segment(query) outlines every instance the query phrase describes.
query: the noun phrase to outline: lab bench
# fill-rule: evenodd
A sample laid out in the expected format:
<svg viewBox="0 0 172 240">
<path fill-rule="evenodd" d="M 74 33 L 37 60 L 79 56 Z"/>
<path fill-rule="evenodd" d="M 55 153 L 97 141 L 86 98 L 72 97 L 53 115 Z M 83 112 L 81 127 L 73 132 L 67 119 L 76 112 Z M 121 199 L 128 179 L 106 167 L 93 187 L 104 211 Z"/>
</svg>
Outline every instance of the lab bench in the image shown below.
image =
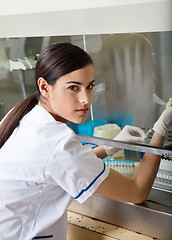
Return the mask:
<svg viewBox="0 0 172 240">
<path fill-rule="evenodd" d="M 80 204 L 74 199 L 67 210 L 83 216 L 84 221 L 79 217 L 79 221 L 72 222 L 74 217 L 68 219 L 70 228 L 72 227 L 77 229 L 81 228 L 93 235 L 98 234 L 103 236 L 94 239 L 130 239 L 130 237 L 122 238 L 123 234 L 118 236 L 118 230 L 116 234 L 116 229 L 120 229 L 121 233 L 129 230 L 136 234 L 136 238 L 132 237 L 131 239 L 140 239 L 143 234 L 143 239 L 149 239 L 172 240 L 172 163 L 171 158 L 172 154 L 171 147 L 171 142 L 167 142 L 164 149 L 151 148 L 147 145 L 141 147 L 148 151 L 162 151 L 169 154 L 162 155 L 161 164 L 152 188 L 149 195 L 144 203 L 140 204 L 134 204 L 111 199 L 98 194 L 93 194 L 87 201 L 82 204 Z M 125 158 L 121 160 L 111 159 L 108 158 L 103 160 L 105 164 L 126 176 L 131 177 L 139 164 L 139 160 L 141 156 L 138 151 L 131 151 L 127 150 L 125 153 Z M 95 220 L 94 224 L 103 222 L 107 226 L 111 226 L 111 232 L 114 232 L 114 236 L 108 235 L 107 237 L 104 231 L 97 233 L 98 229 L 87 227 L 93 224 L 93 219 Z M 102 139 L 85 137 L 84 135 L 83 139 L 87 138 L 92 143 L 106 140 Z M 135 147 L 136 149 L 141 146 L 136 146 L 129 144 L 128 149 Z M 81 240 L 85 238 L 77 238 Z M 72 238 L 68 240 L 74 239 Z"/>
<path fill-rule="evenodd" d="M 68 212 L 68 223 L 67 240 L 97 240 L 115 240 L 113 239 L 120 240 L 151 240 L 156 239 L 142 234 L 126 229 L 98 220 L 79 214 L 69 211 Z"/>
<path fill-rule="evenodd" d="M 158 173 L 150 193 L 145 202 L 141 204 L 135 204 L 113 200 L 98 194 L 93 194 L 87 201 L 80 205 L 76 200 L 73 200 L 68 209 L 68 213 L 70 212 L 68 220 L 69 224 L 69 231 L 72 228 L 80 234 L 84 232 L 90 236 L 95 234 L 95 239 L 130 239 L 129 237 L 121 238 L 127 234 L 133 234 L 132 240 L 135 239 L 149 239 L 172 240 L 172 165 L 172 161 L 166 159 L 162 159 Z M 122 160 L 115 160 L 104 159 L 106 164 L 130 178 L 139 164 L 140 153 L 127 151 L 125 154 L 126 159 Z M 112 229 L 104 232 L 99 228 L 95 229 L 94 224 L 99 224 L 105 224 L 107 229 Z M 74 220 L 74 216 L 71 217 L 71 211 L 83 217 L 76 217 L 80 220 Z M 102 235 L 96 238 L 96 234 Z M 89 238 L 87 239 L 94 239 L 94 236 Z M 134 164 L 131 159 L 135 159 Z M 69 238 L 69 240 L 73 240 L 74 238 Z M 93 226 L 89 227 L 91 223 Z M 85 239 L 81 237 L 80 239 Z"/>
<path fill-rule="evenodd" d="M 172 240 L 172 209 L 171 207 L 156 203 L 148 200 L 141 204 L 134 204 L 113 200 L 102 196 L 97 194 L 93 194 L 84 204 L 80 204 L 75 200 L 71 203 L 68 209 L 68 219 L 69 225 L 73 223 L 73 228 L 77 229 L 78 232 L 80 228 L 84 229 L 83 232 L 87 230 L 91 231 L 92 230 L 87 228 L 89 221 L 91 225 L 92 220 L 100 222 L 111 224 L 105 226 L 111 226 L 112 232 L 116 233 L 116 226 L 121 227 L 123 231 L 127 229 L 131 231 L 135 233 L 139 233 L 136 238 L 130 238 L 133 239 L 151 239 Z M 85 216 L 84 219 L 87 219 L 85 226 L 80 216 L 79 220 L 72 223 L 71 215 L 70 211 L 71 212 Z M 102 232 L 102 236 L 98 239 L 111 239 L 110 235 L 106 238 L 106 234 Z M 124 235 L 122 235 L 119 237 L 114 235 L 112 239 L 125 239 L 129 240 L 129 238 L 119 238 Z M 93 231 L 87 234 L 97 235 Z M 141 235 L 145 235 L 144 238 L 138 238 L 138 236 L 141 237 Z M 82 222 L 83 226 L 80 226 L 80 222 Z M 146 238 L 145 236 L 149 236 L 151 238 Z M 67 240 L 73 240 L 74 238 L 69 239 Z M 83 238 L 76 238 L 79 239 L 85 239 Z M 89 239 L 94 239 L 93 237 Z M 69 227 L 72 228 L 72 226 Z"/>
</svg>

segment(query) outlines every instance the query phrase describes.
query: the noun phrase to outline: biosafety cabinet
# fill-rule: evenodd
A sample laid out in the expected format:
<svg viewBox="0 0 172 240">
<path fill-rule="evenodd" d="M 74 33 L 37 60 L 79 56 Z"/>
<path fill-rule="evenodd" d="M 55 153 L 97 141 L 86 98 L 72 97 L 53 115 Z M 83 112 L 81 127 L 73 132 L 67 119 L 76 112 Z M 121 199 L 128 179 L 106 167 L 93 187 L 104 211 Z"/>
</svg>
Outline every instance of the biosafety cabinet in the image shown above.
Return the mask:
<svg viewBox="0 0 172 240">
<path fill-rule="evenodd" d="M 125 144 L 122 155 L 103 160 L 106 164 L 129 177 L 133 174 L 145 152 L 153 151 L 157 154 L 162 155 L 162 162 L 149 197 L 143 204 L 136 205 L 112 200 L 99 195 L 95 194 L 85 203 L 81 205 L 74 201 L 69 207 L 70 210 L 151 236 L 163 240 L 172 239 L 172 129 L 170 129 L 163 148 L 155 149 L 148 146 L 152 134 L 150 130 L 165 107 L 165 104 L 172 95 L 172 17 L 172 2 L 167 0 L 137 1 L 132 0 L 124 1 L 84 1 L 60 1 L 52 2 L 52 5 L 36 1 L 36 5 L 30 1 L 28 6 L 16 3 L 9 9 L 5 2 L 0 11 L 0 119 L 19 101 L 25 98 L 35 91 L 34 76 L 34 69 L 37 57 L 42 49 L 53 42 L 70 42 L 79 46 L 88 52 L 93 59 L 96 85 L 94 89 L 94 98 L 86 124 L 81 126 L 68 123 L 78 135 L 81 140 L 92 147 L 101 143 L 106 140 L 93 138 L 93 128 L 98 125 L 109 123 L 116 124 L 121 128 L 128 124 L 140 127 L 148 134 L 147 142 L 143 145 Z"/>
</svg>

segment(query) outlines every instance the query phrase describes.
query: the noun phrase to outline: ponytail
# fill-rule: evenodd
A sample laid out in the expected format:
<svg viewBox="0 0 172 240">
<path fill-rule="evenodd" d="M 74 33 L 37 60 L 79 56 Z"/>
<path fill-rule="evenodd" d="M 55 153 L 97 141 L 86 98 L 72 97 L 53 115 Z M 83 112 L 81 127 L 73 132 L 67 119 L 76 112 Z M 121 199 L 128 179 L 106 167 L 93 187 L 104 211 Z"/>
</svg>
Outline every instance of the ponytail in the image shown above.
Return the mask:
<svg viewBox="0 0 172 240">
<path fill-rule="evenodd" d="M 0 148 L 2 147 L 11 135 L 16 127 L 18 127 L 20 120 L 30 111 L 31 111 L 38 102 L 39 100 L 40 94 L 38 91 L 36 92 L 27 98 L 17 104 L 9 113 L 5 118 L 0 125 Z"/>
</svg>

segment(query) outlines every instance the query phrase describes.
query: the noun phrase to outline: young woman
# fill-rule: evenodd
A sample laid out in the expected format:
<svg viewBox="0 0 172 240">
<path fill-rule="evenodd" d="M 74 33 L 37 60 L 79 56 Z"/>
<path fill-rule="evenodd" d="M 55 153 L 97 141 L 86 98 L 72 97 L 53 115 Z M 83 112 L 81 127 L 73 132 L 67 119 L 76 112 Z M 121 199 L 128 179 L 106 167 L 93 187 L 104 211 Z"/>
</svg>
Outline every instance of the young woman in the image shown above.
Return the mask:
<svg viewBox="0 0 172 240">
<path fill-rule="evenodd" d="M 68 43 L 57 43 L 49 46 L 41 53 L 37 61 L 35 72 L 36 84 L 38 91 L 14 107 L 11 112 L 7 114 L 1 123 L 0 128 L 0 187 L 1 191 L 0 198 L 0 240 L 29 240 L 39 238 L 35 236 L 46 234 L 43 238 L 47 238 L 57 240 L 65 240 L 67 222 L 66 217 L 67 208 L 73 198 L 82 203 L 87 199 L 95 192 L 114 199 L 136 203 L 143 202 L 149 193 L 159 167 L 160 157 L 152 154 L 145 154 L 134 176 L 130 179 L 123 176 L 117 172 L 105 166 L 101 159 L 110 154 L 114 154 L 118 149 L 101 145 L 93 150 L 79 143 L 76 135 L 65 123 L 69 121 L 79 124 L 85 122 L 90 107 L 93 95 L 93 88 L 95 83 L 91 58 L 87 53 L 78 47 Z M 170 105 L 163 113 L 160 118 L 154 126 L 155 132 L 151 141 L 151 145 L 162 147 L 168 128 L 172 123 L 172 108 Z M 126 126 L 115 139 L 136 142 L 143 142 L 146 134 L 139 128 L 130 126 Z M 56 222 L 55 232 L 51 232 L 51 226 Z"/>
</svg>

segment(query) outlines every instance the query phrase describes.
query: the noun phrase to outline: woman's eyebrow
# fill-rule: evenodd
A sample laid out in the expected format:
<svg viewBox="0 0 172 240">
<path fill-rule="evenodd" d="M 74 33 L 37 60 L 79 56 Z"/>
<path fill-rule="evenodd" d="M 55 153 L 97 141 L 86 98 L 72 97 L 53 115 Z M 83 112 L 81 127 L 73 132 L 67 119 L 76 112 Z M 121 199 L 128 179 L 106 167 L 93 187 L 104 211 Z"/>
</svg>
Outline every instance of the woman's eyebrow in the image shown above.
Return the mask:
<svg viewBox="0 0 172 240">
<path fill-rule="evenodd" d="M 76 84 L 81 85 L 81 83 L 76 81 L 68 81 L 70 82 L 66 82 L 66 84 Z"/>
<path fill-rule="evenodd" d="M 95 80 L 93 80 L 89 83 L 91 84 L 95 82 Z"/>
<path fill-rule="evenodd" d="M 73 81 L 69 81 L 65 83 L 68 84 L 76 84 L 81 85 L 82 83 L 81 82 Z M 96 81 L 94 80 L 93 80 L 88 84 L 91 84 Z"/>
</svg>

